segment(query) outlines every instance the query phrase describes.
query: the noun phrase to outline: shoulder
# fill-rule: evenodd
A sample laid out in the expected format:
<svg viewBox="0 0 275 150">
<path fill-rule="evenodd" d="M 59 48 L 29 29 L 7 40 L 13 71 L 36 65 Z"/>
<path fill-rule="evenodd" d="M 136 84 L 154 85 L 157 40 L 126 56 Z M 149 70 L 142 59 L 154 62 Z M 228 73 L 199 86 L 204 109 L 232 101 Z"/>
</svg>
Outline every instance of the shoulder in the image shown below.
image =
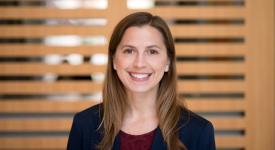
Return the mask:
<svg viewBox="0 0 275 150">
<path fill-rule="evenodd" d="M 181 117 L 179 122 L 179 126 L 180 130 L 179 135 L 180 138 L 186 146 L 190 149 L 198 149 L 198 147 L 209 147 L 210 150 L 215 149 L 214 129 L 214 128 L 211 122 L 199 115 L 187 109 L 182 109 L 181 113 Z"/>
<path fill-rule="evenodd" d="M 212 126 L 212 123 L 208 120 L 201 116 L 187 109 L 182 109 L 181 112 L 180 120 L 179 122 L 181 126 L 188 126 L 192 127 L 196 129 L 200 129 L 205 127 L 206 126 Z"/>
<path fill-rule="evenodd" d="M 91 149 L 91 145 L 95 150 L 96 145 L 98 144 L 100 139 L 100 135 L 98 131 L 98 128 L 100 124 L 101 120 L 100 114 L 101 110 L 101 104 L 98 104 L 79 112 L 74 116 L 73 123 L 71 128 L 67 145 L 67 150 L 74 150 L 78 149 L 87 150 Z"/>
<path fill-rule="evenodd" d="M 80 117 L 85 117 L 83 118 L 91 116 L 96 116 L 100 115 L 101 112 L 100 112 L 102 108 L 102 103 L 98 104 L 97 104 L 90 107 L 77 113 L 76 115 Z"/>
<path fill-rule="evenodd" d="M 93 126 L 95 126 L 95 127 L 99 125 L 101 121 L 101 116 L 102 104 L 99 104 L 92 106 L 82 111 L 75 114 L 74 118 L 74 122 L 77 122 L 77 124 L 82 126 L 86 126 L 90 128 Z"/>
</svg>

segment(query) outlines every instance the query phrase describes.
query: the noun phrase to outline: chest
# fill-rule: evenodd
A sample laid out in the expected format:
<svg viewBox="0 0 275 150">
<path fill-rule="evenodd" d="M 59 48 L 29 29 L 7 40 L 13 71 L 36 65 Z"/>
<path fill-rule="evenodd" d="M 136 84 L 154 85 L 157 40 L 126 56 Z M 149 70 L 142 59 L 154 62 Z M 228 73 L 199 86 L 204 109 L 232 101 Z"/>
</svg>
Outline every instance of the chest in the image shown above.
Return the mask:
<svg viewBox="0 0 275 150">
<path fill-rule="evenodd" d="M 132 120 L 130 119 L 123 122 L 121 130 L 125 132 L 126 133 L 134 135 L 139 135 L 144 134 L 150 132 L 154 130 L 158 127 L 158 119 L 154 118 L 143 118 L 145 119 L 140 119 Z"/>
</svg>

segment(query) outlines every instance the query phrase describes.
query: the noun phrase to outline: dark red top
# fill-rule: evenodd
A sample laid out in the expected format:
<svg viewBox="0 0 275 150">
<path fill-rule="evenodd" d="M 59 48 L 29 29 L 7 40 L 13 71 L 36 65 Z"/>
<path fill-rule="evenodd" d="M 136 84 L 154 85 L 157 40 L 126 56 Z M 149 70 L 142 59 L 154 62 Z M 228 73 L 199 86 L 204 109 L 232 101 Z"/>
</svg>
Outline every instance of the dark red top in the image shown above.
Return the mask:
<svg viewBox="0 0 275 150">
<path fill-rule="evenodd" d="M 131 135 L 126 133 L 122 131 L 119 132 L 120 142 L 120 150 L 150 150 L 152 145 L 153 140 L 156 130 L 156 129 L 152 131 L 141 135 Z"/>
</svg>

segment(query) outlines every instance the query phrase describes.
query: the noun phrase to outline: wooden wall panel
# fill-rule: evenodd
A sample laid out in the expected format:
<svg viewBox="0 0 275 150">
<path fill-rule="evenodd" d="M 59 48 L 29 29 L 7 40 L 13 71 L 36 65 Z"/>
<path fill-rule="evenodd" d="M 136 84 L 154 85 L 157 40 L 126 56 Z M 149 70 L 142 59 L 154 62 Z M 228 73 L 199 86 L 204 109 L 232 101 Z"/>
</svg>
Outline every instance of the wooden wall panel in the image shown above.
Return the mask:
<svg viewBox="0 0 275 150">
<path fill-rule="evenodd" d="M 265 1 L 261 3 L 255 0 L 251 0 L 247 2 L 247 11 L 250 12 L 247 16 L 247 30 L 251 31 L 247 33 L 247 44 L 249 48 L 250 52 L 248 56 L 248 65 L 249 75 L 247 78 L 248 82 L 247 97 L 249 100 L 247 103 L 248 106 L 247 113 L 248 122 L 247 127 L 247 133 L 249 140 L 247 141 L 248 149 L 268 149 L 270 150 L 275 149 L 275 141 L 274 143 L 275 135 L 275 95 L 274 97 L 275 92 L 274 85 L 275 85 L 274 78 L 275 77 L 274 70 L 274 59 L 275 54 L 274 43 L 275 40 L 274 35 L 275 31 L 274 28 L 275 8 L 274 1 Z"/>
</svg>

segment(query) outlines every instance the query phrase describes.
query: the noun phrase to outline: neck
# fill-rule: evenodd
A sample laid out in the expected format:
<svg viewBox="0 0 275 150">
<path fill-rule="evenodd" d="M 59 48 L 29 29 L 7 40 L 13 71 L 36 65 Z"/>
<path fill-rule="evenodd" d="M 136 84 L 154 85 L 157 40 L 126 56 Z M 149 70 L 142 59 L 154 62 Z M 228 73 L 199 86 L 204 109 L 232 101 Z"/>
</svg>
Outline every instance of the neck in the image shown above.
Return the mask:
<svg viewBox="0 0 275 150">
<path fill-rule="evenodd" d="M 137 93 L 129 92 L 127 93 L 128 97 L 128 104 L 129 106 L 127 110 L 126 111 L 126 115 L 129 116 L 134 117 L 134 116 L 138 117 L 147 116 L 156 116 L 156 105 L 157 91 L 150 91 L 152 92 Z"/>
</svg>

